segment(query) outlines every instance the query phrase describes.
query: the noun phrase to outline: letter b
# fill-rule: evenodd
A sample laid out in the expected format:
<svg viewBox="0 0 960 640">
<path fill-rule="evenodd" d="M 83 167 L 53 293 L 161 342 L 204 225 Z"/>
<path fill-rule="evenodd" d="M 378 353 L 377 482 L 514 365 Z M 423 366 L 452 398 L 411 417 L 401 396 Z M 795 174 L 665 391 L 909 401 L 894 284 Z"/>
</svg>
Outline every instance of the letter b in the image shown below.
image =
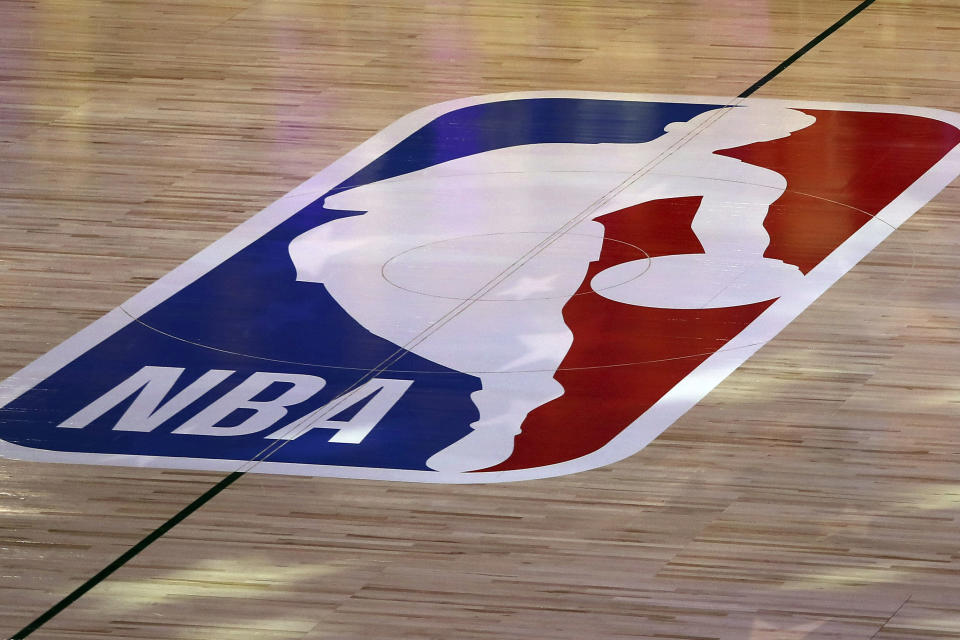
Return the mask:
<svg viewBox="0 0 960 640">
<path fill-rule="evenodd" d="M 255 372 L 243 382 L 173 431 L 178 434 L 229 436 L 247 435 L 258 432 L 271 426 L 283 418 L 287 412 L 287 407 L 305 401 L 325 386 L 325 380 L 317 376 L 300 374 L 263 372 Z M 291 383 L 292 387 L 273 400 L 263 401 L 256 401 L 252 399 L 275 382 Z M 217 426 L 219 422 L 235 411 L 242 409 L 252 410 L 256 412 L 241 423 L 234 426 Z"/>
</svg>

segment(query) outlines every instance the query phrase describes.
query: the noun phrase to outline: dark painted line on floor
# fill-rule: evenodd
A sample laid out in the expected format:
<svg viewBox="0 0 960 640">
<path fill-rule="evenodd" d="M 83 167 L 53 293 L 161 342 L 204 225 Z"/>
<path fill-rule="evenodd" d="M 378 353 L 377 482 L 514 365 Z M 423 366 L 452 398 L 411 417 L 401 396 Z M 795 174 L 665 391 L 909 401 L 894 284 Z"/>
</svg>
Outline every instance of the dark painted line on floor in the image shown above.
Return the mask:
<svg viewBox="0 0 960 640">
<path fill-rule="evenodd" d="M 246 472 L 234 472 L 224 478 L 111 563 L 10 638 L 9 640 L 23 640 L 44 624 L 101 582 L 178 524 L 244 475 Z M 770 81 L 825 39 L 874 2 L 876 0 L 865 0 L 820 34 L 739 95 L 738 98 L 746 98 Z"/>
<path fill-rule="evenodd" d="M 740 98 L 745 98 L 751 95 L 795 62 L 801 57 L 873 3 L 876 0 L 865 0 L 812 40 L 747 89 L 737 96 Z"/>
<path fill-rule="evenodd" d="M 98 573 L 90 578 L 28 625 L 12 636 L 9 640 L 22 640 L 28 636 L 60 612 L 108 577 L 150 545 L 245 474 L 245 472 L 233 472 L 222 479 L 216 484 L 156 529 Z"/>
</svg>

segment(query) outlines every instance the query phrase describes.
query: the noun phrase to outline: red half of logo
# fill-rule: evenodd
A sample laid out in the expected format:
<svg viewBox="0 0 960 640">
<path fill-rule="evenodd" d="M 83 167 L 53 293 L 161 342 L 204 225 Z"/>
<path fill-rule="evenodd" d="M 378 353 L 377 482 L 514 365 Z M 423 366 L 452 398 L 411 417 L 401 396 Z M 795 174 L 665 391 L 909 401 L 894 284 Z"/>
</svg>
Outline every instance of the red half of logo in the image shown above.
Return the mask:
<svg viewBox="0 0 960 640">
<path fill-rule="evenodd" d="M 511 456 L 502 463 L 480 471 L 505 471 L 543 466 L 574 459 L 596 451 L 631 424 L 692 371 L 755 320 L 774 300 L 733 307 L 698 309 L 662 309 L 622 304 L 595 293 L 588 284 L 597 273 L 637 257 L 629 247 L 640 247 L 651 257 L 704 252 L 690 225 L 702 198 L 684 197 L 642 203 L 598 218 L 606 230 L 601 257 L 591 265 L 582 286 L 563 308 L 564 318 L 575 339 L 555 376 L 566 392 L 560 397 L 533 410 L 523 423 Z M 784 138 L 717 152 L 779 173 L 788 179 L 787 189 L 771 207 L 764 224 L 771 240 L 764 256 L 792 264 L 807 274 L 960 142 L 960 131 L 946 123 L 914 115 L 805 109 L 817 122 Z"/>
</svg>

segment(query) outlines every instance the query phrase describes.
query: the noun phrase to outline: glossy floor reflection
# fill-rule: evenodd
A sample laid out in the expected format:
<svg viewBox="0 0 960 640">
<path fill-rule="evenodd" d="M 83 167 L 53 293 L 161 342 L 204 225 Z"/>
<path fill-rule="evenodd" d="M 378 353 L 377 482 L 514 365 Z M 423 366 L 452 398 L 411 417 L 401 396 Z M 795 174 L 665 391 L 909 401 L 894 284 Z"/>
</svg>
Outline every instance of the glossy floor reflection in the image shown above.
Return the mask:
<svg viewBox="0 0 960 640">
<path fill-rule="evenodd" d="M 501 479 L 587 455 L 575 475 L 475 486 L 248 473 L 31 635 L 36 638 L 919 638 L 957 634 L 957 192 L 947 163 L 926 174 L 956 144 L 951 128 L 917 107 L 960 111 L 950 89 L 957 45 L 950 3 L 877 0 L 754 95 L 774 102 L 792 125 L 749 116 L 750 126 L 707 127 L 687 140 L 684 129 L 713 118 L 725 103 L 740 117 L 762 103 L 734 97 L 856 5 L 856 2 L 480 4 L 412 8 L 398 4 L 327 5 L 243 1 L 187 6 L 110 3 L 11 5 L 2 9 L 0 375 L 6 378 L 65 340 L 78 350 L 62 352 L 17 378 L 17 390 L 34 389 L 4 414 L 5 455 L 66 459 L 66 463 L 0 459 L 0 633 L 12 635 L 235 469 L 416 479 Z M 797 294 L 812 279 L 846 274 L 773 339 L 756 317 L 788 322 L 781 301 Z M 519 91 L 512 102 L 433 113 L 422 123 L 390 124 L 432 103 Z M 722 360 L 722 375 L 766 343 L 723 382 L 695 377 L 675 391 L 670 388 L 699 365 Z M 266 207 L 267 212 L 152 290 L 125 302 Z M 636 94 L 677 96 L 656 116 L 636 117 Z M 890 235 L 858 264 L 838 247 Z M 673 392 L 660 409 L 670 420 L 632 432 L 635 421 Z M 119 306 L 103 329 L 78 340 L 70 337 Z M 494 434 L 487 456 L 470 434 Z M 527 91 L 552 91 L 530 112 Z M 424 126 L 440 117 L 452 135 Z M 337 161 L 373 137 L 352 160 Z"/>
<path fill-rule="evenodd" d="M 55 461 L 439 482 L 492 482 L 555 476 L 594 468 L 635 454 L 678 418 L 960 173 L 960 117 L 945 111 L 863 105 L 739 99 L 718 107 L 719 99 L 583 93 L 486 96 L 424 108 L 368 141 L 291 193 L 6 383 L 5 434 L 10 457 Z"/>
</svg>

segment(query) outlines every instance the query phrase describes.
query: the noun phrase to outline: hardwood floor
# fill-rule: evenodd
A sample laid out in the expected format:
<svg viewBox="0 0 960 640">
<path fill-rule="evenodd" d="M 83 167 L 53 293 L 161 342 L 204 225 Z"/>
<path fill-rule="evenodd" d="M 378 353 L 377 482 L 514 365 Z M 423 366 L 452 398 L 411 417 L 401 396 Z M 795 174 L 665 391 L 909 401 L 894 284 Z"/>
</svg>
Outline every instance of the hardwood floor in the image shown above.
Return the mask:
<svg viewBox="0 0 960 640">
<path fill-rule="evenodd" d="M 615 638 L 916 640 L 960 636 L 960 184 L 956 181 L 903 225 L 780 334 L 644 450 L 622 462 L 576 475 L 518 483 L 457 486 L 247 474 L 31 635 L 38 640 L 93 638 L 314 640 L 321 638 Z M 455 98 L 508 91 L 577 90 L 736 96 L 858 4 L 852 1 L 478 2 L 439 4 L 392 2 L 10 2 L 0 7 L 0 379 L 10 375 L 110 310 L 398 118 L 420 107 Z M 0 461 L 0 635 L 13 635 L 220 480 L 222 473 Z M 923 106 L 960 112 L 960 11 L 953 0 L 878 0 L 758 91 L 758 97 Z"/>
</svg>

